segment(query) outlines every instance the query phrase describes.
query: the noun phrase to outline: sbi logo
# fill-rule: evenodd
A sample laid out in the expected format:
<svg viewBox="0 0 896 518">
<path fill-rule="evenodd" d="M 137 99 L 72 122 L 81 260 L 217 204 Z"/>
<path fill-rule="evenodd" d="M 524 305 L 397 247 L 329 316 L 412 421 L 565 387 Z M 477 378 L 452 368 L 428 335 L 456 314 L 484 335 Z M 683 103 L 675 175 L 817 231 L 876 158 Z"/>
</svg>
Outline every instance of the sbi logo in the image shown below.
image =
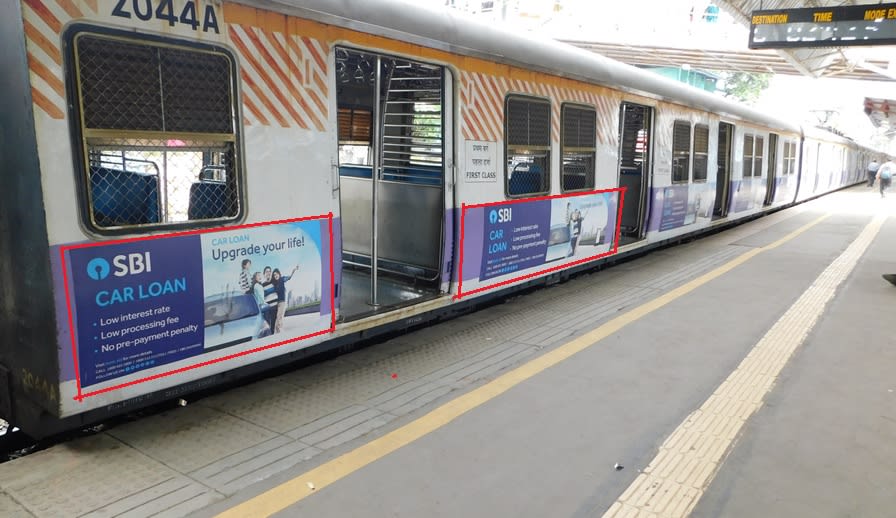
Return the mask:
<svg viewBox="0 0 896 518">
<path fill-rule="evenodd" d="M 512 208 L 502 208 L 500 209 L 490 211 L 489 216 L 489 220 L 491 224 L 502 223 L 510 222 L 512 218 Z"/>
<path fill-rule="evenodd" d="M 115 277 L 121 277 L 143 273 L 151 272 L 151 259 L 150 252 L 136 253 L 117 255 L 112 260 L 113 272 L 108 261 L 102 258 L 97 257 L 89 261 L 87 265 L 87 273 L 90 278 L 94 280 L 101 280 L 107 278 L 111 272 Z"/>
<path fill-rule="evenodd" d="M 87 265 L 87 275 L 94 280 L 101 280 L 106 278 L 110 272 L 110 265 L 105 259 L 99 258 L 94 258 Z"/>
</svg>

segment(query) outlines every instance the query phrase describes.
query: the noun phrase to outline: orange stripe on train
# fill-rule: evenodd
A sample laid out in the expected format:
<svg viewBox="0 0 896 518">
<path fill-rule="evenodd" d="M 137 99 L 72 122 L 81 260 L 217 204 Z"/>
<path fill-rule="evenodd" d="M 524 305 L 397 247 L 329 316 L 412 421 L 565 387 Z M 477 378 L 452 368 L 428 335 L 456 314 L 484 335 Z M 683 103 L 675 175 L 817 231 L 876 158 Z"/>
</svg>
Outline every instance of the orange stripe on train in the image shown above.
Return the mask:
<svg viewBox="0 0 896 518">
<path fill-rule="evenodd" d="M 79 8 L 70 0 L 56 0 L 56 4 L 66 12 L 69 16 L 71 18 L 75 19 L 80 18 L 83 16 Z"/>
<path fill-rule="evenodd" d="M 44 4 L 39 0 L 23 0 L 28 7 L 30 7 L 40 19 L 44 21 L 47 25 L 54 33 L 59 34 L 61 30 L 62 24 Z"/>
<path fill-rule="evenodd" d="M 33 56 L 29 51 L 27 54 L 29 66 L 29 70 L 44 80 L 60 97 L 65 98 L 65 90 L 62 80 L 58 77 L 47 67 Z"/>
<path fill-rule="evenodd" d="M 35 87 L 32 86 L 31 90 L 33 103 L 39 107 L 53 119 L 64 119 L 64 112 L 54 103 Z"/>
<path fill-rule="evenodd" d="M 25 33 L 29 41 L 37 46 L 45 52 L 57 65 L 61 65 L 62 61 L 60 49 L 47 38 L 32 24 L 26 20 L 24 24 Z"/>
<path fill-rule="evenodd" d="M 247 71 L 243 69 L 242 76 L 243 82 L 255 93 L 259 100 L 277 120 L 282 127 L 286 128 L 290 126 L 287 120 L 281 116 L 279 112 L 265 95 L 263 91 L 253 79 L 249 75 Z"/>
<path fill-rule="evenodd" d="M 278 100 L 281 107 L 285 108 L 297 123 L 303 127 L 304 122 L 295 112 L 279 92 L 279 88 L 265 72 L 264 68 L 253 55 L 248 46 L 242 39 L 235 30 L 231 30 L 230 33 L 231 40 L 238 48 L 242 56 L 252 67 L 266 85 L 271 90 L 271 94 Z M 271 113 L 280 123 L 284 127 L 289 127 L 290 125 L 285 118 L 280 115 L 280 110 L 275 107 L 265 91 L 256 83 L 250 77 L 247 71 L 244 69 L 243 77 L 246 82 L 250 84 L 262 103 L 266 106 Z"/>
</svg>

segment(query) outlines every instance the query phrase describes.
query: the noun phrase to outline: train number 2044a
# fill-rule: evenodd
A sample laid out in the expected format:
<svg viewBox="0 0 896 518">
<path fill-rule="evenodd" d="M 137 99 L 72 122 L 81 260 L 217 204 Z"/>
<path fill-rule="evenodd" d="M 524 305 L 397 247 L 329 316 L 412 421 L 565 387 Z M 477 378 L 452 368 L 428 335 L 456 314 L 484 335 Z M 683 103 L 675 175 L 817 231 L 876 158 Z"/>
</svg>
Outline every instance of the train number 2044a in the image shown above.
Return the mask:
<svg viewBox="0 0 896 518">
<path fill-rule="evenodd" d="M 201 24 L 203 33 L 213 30 L 216 34 L 220 34 L 217 17 L 213 6 L 206 4 L 203 16 L 203 21 L 200 23 L 197 13 L 196 5 L 194 0 L 187 0 L 178 17 L 175 13 L 174 0 L 118 0 L 112 11 L 112 16 L 127 18 L 131 18 L 132 14 L 142 21 L 148 21 L 154 18 L 168 22 L 169 26 L 173 26 L 178 23 L 188 25 L 194 30 L 198 30 Z"/>
</svg>

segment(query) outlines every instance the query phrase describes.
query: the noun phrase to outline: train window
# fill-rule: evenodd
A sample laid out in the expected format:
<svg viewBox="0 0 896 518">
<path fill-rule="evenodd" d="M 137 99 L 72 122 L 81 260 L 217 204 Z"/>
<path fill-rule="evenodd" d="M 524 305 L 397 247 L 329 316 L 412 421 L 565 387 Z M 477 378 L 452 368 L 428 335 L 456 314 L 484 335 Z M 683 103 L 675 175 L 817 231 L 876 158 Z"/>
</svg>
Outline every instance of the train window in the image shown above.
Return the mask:
<svg viewBox="0 0 896 518">
<path fill-rule="evenodd" d="M 752 176 L 753 172 L 753 135 L 744 135 L 743 146 L 742 165 L 743 163 L 743 176 L 744 178 Z"/>
<path fill-rule="evenodd" d="M 138 227 L 154 228 L 184 225 L 196 221 L 219 222 L 238 218 L 241 210 L 234 61 L 228 52 L 204 46 L 200 48 L 143 38 L 132 33 L 126 35 L 96 34 L 84 31 L 71 36 L 72 76 L 77 78 L 69 97 L 78 114 L 73 119 L 73 129 L 83 151 L 81 168 L 84 185 L 85 218 L 89 227 L 99 232 L 132 231 Z"/>
<path fill-rule="evenodd" d="M 563 192 L 595 189 L 596 127 L 596 111 L 592 108 L 565 104 L 562 109 L 561 116 L 562 133 L 561 138 L 562 167 L 561 188 Z"/>
<path fill-rule="evenodd" d="M 672 183 L 689 183 L 690 175 L 691 126 L 689 122 L 685 121 L 675 121 L 673 127 L 672 166 Z"/>
<path fill-rule="evenodd" d="M 784 159 L 783 157 L 784 165 L 784 175 L 789 175 L 795 173 L 795 158 L 796 146 L 794 142 L 790 141 L 786 141 L 784 145 Z"/>
<path fill-rule="evenodd" d="M 696 124 L 694 130 L 694 182 L 704 182 L 707 180 L 708 156 L 709 126 L 702 124 Z"/>
<path fill-rule="evenodd" d="M 761 176 L 763 167 L 764 151 L 764 141 L 763 137 L 757 136 L 755 137 L 754 154 L 754 159 L 753 176 Z"/>
<path fill-rule="evenodd" d="M 505 137 L 507 168 L 505 189 L 508 197 L 518 197 L 545 194 L 550 191 L 551 108 L 549 100 L 520 96 L 510 96 L 506 98 L 505 111 Z"/>
</svg>

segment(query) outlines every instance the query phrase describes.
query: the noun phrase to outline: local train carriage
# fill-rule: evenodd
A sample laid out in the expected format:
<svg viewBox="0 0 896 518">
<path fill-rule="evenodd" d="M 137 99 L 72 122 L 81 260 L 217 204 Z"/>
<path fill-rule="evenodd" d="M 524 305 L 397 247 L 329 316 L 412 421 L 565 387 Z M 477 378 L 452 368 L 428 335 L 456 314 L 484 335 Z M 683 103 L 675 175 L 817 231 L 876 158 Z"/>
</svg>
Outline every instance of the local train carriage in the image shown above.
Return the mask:
<svg viewBox="0 0 896 518">
<path fill-rule="evenodd" d="M 646 248 L 836 189 L 858 179 L 857 145 L 816 131 L 805 140 L 799 126 L 583 51 L 397 1 L 21 0 L 0 6 L 3 45 L 0 150 L 6 161 L 0 198 L 0 315 L 0 416 L 36 436 L 80 425 L 380 333 L 462 311 L 506 289 L 542 282 L 550 275 L 591 267 L 611 256 Z"/>
<path fill-rule="evenodd" d="M 803 200 L 845 185 L 861 181 L 865 166 L 870 162 L 870 158 L 863 160 L 858 159 L 859 154 L 856 146 L 851 140 L 831 133 L 814 128 L 807 128 L 804 133 L 805 137 L 803 147 L 804 164 L 801 173 L 801 179 L 798 196 L 798 200 Z"/>
</svg>

